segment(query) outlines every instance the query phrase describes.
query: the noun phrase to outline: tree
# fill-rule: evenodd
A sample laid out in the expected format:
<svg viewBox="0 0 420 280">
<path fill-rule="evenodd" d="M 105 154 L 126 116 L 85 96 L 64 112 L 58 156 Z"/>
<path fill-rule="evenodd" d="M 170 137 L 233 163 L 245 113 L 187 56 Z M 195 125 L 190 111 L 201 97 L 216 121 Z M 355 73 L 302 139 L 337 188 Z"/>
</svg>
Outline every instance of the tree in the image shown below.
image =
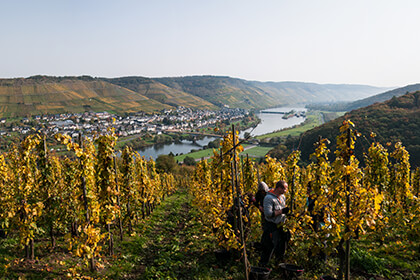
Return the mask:
<svg viewBox="0 0 420 280">
<path fill-rule="evenodd" d="M 183 162 L 185 162 L 183 163 L 189 166 L 193 166 L 197 164 L 196 163 L 195 159 L 189 156 L 186 156 Z"/>
<path fill-rule="evenodd" d="M 156 166 L 157 170 L 161 173 L 165 173 L 172 172 L 176 166 L 177 165 L 175 160 L 173 156 L 167 155 L 159 155 L 156 160 Z"/>
</svg>

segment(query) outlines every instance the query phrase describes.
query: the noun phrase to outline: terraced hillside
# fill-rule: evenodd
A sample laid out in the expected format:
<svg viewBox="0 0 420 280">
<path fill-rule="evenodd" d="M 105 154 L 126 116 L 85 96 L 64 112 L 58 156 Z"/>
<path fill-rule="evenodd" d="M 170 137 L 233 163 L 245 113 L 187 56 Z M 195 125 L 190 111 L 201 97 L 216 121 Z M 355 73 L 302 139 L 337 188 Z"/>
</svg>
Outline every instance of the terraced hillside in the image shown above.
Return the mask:
<svg viewBox="0 0 420 280">
<path fill-rule="evenodd" d="M 218 107 L 206 100 L 199 97 L 182 91 L 177 89 L 171 88 L 152 79 L 143 77 L 120 77 L 122 78 L 106 79 L 102 79 L 108 82 L 127 88 L 159 102 L 173 106 L 182 106 L 192 108 L 216 110 Z"/>
<path fill-rule="evenodd" d="M 164 104 L 133 91 L 107 82 L 91 78 L 70 78 L 35 77 L 24 79 L 0 79 L 0 117 L 9 117 L 33 115 L 47 113 L 81 112 L 90 111 L 106 111 L 119 113 L 143 111 L 150 112 L 172 107 L 170 105 Z"/>
<path fill-rule="evenodd" d="M 28 78 L 6 79 L 0 79 L 0 117 L 7 117 L 37 115 L 47 113 L 54 113 L 94 111 L 107 111 L 121 114 L 139 111 L 150 112 L 167 108 L 182 106 L 199 109 L 205 109 L 216 110 L 226 105 L 234 108 L 251 109 L 261 109 L 279 106 L 302 104 L 317 101 L 354 99 L 368 97 L 386 90 L 382 88 L 359 85 L 323 85 L 310 83 L 288 82 L 258 82 L 228 77 L 212 76 L 196 76 L 173 78 L 157 78 L 133 77 L 109 78 L 95 78 L 88 76 L 68 77 L 33 76 Z"/>
</svg>

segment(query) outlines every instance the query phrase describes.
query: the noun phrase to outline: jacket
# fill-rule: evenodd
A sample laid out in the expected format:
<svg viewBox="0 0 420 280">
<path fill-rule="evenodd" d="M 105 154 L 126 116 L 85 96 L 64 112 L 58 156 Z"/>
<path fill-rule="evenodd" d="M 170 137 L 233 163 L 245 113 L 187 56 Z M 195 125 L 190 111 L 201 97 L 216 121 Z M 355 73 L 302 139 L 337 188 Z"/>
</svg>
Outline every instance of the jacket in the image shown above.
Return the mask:
<svg viewBox="0 0 420 280">
<path fill-rule="evenodd" d="M 285 194 L 283 194 L 278 197 L 272 193 L 268 192 L 265 197 L 263 202 L 264 212 L 265 219 L 270 222 L 277 224 L 284 223 L 285 219 L 286 219 L 286 215 L 282 214 L 275 217 L 274 216 L 274 211 L 280 210 L 286 207 L 286 199 L 284 195 Z"/>
</svg>

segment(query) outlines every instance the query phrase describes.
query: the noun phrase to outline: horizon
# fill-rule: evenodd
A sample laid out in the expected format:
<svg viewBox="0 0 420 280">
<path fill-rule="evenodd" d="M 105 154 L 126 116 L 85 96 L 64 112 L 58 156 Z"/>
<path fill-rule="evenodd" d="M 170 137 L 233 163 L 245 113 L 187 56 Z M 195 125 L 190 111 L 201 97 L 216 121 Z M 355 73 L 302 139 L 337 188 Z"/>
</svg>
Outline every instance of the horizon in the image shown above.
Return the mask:
<svg viewBox="0 0 420 280">
<path fill-rule="evenodd" d="M 398 86 L 378 86 L 366 84 L 360 84 L 338 83 L 321 83 L 306 81 L 263 81 L 251 79 L 250 80 L 237 77 L 226 76 L 218 75 L 212 75 L 208 74 L 204 75 L 177 76 L 170 76 L 155 77 L 137 76 L 132 75 L 128 76 L 104 77 L 88 75 L 88 74 L 79 75 L 75 76 L 71 75 L 56 76 L 52 75 L 37 74 L 32 76 L 22 77 L 12 77 L 8 78 L 0 77 L 0 80 L 5 79 L 28 79 L 36 77 L 64 78 L 72 78 L 89 77 L 95 79 L 113 79 L 137 77 L 142 78 L 150 79 L 171 78 L 176 78 L 199 77 L 205 77 L 224 78 L 237 79 L 246 81 L 251 82 L 274 83 L 293 83 L 310 84 L 327 85 L 331 85 L 366 86 L 377 87 L 375 88 L 393 89 L 408 86 L 413 84 Z"/>
<path fill-rule="evenodd" d="M 420 62 L 420 38 L 416 35 L 420 20 L 416 13 L 420 8 L 420 2 L 413 0 L 396 1 L 392 0 L 382 1 L 378 0 L 366 1 L 358 0 L 346 3 L 332 0 L 310 1 L 285 1 L 269 0 L 259 3 L 249 0 L 243 0 L 200 2 L 188 0 L 172 1 L 141 1 L 123 0 L 118 2 L 93 0 L 89 1 L 62 1 L 44 0 L 38 1 L 21 0 L 5 2 L 0 12 L 0 27 L 5 40 L 1 47 L 0 58 L 2 62 L 0 78 L 22 78 L 39 75 L 56 76 L 128 77 L 135 76 L 150 78 L 199 76 L 226 76 L 250 81 L 273 82 L 297 82 L 327 84 L 369 85 L 379 87 L 401 87 L 419 82 L 416 67 Z"/>
</svg>

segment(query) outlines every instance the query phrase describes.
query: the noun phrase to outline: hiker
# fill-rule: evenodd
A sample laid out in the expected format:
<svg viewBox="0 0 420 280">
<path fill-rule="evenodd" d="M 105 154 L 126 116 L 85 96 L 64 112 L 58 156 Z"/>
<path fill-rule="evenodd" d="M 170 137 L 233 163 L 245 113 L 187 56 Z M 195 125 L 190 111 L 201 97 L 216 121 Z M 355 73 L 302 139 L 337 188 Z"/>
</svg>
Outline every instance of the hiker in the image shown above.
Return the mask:
<svg viewBox="0 0 420 280">
<path fill-rule="evenodd" d="M 264 218 L 263 213 L 264 213 L 263 202 L 266 195 L 269 190 L 269 188 L 265 182 L 262 181 L 258 183 L 258 190 L 256 194 L 255 195 L 255 200 L 254 205 L 259 209 L 262 216 L 262 218 Z"/>
<path fill-rule="evenodd" d="M 263 202 L 266 195 L 269 190 L 268 186 L 264 181 L 260 181 L 258 184 L 258 189 L 254 197 L 255 197 L 254 201 L 253 203 L 255 207 L 259 209 L 261 217 L 261 226 L 263 230 L 265 221 L 264 214 Z M 263 239 L 261 236 L 261 240 L 259 242 L 255 242 L 254 246 L 256 249 L 261 251 L 263 249 L 262 242 L 263 244 Z"/>
<path fill-rule="evenodd" d="M 283 260 L 289 238 L 290 238 L 289 233 L 282 228 L 286 218 L 286 214 L 290 211 L 286 204 L 285 192 L 286 194 L 288 187 L 287 181 L 281 180 L 276 183 L 275 188 L 267 192 L 263 202 L 265 219 L 263 235 L 262 237 L 263 243 L 263 250 L 262 252 L 259 267 L 266 267 L 272 257 L 273 253 L 279 260 Z"/>
</svg>

